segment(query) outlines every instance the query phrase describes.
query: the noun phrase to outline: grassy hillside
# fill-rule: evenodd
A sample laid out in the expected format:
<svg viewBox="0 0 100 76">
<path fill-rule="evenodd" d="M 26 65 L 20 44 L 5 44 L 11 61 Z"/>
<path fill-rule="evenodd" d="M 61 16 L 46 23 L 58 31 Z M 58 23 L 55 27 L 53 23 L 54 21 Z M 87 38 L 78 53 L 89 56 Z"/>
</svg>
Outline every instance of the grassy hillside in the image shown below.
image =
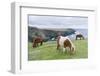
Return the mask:
<svg viewBox="0 0 100 76">
<path fill-rule="evenodd" d="M 73 41 L 74 45 L 75 43 L 76 51 L 74 55 L 70 55 L 67 53 L 61 53 L 57 51 L 59 50 L 56 50 L 56 41 L 49 41 L 44 43 L 43 45 L 36 48 L 34 48 L 33 49 L 32 44 L 30 41 L 28 44 L 28 60 L 46 60 L 61 59 L 72 59 L 87 58 L 88 56 L 88 49 L 87 40 L 77 40 Z"/>
</svg>

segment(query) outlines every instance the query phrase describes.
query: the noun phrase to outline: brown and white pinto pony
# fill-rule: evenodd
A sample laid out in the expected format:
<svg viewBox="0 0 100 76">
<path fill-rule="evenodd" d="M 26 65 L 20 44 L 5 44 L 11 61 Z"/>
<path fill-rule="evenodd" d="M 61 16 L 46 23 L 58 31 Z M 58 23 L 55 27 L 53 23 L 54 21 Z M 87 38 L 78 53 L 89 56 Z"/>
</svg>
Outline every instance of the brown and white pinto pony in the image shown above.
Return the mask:
<svg viewBox="0 0 100 76">
<path fill-rule="evenodd" d="M 39 45 L 39 44 L 42 45 L 43 43 L 43 39 L 40 37 L 35 37 L 37 38 L 33 39 L 33 48 L 36 47 L 40 46 Z"/>
<path fill-rule="evenodd" d="M 74 54 L 75 50 L 75 47 L 71 40 L 67 37 L 59 36 L 57 39 L 57 49 L 58 51 L 61 47 L 63 50 L 62 52 L 65 52 L 66 50 L 67 48 L 67 51 L 69 47 L 69 50 L 70 54 Z"/>
</svg>

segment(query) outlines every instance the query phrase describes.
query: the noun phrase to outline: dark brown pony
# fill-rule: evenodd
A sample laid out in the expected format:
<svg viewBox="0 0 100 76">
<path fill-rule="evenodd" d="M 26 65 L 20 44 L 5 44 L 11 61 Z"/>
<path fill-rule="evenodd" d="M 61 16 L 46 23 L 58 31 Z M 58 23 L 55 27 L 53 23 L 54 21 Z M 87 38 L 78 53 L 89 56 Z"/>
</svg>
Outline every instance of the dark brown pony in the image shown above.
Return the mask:
<svg viewBox="0 0 100 76">
<path fill-rule="evenodd" d="M 84 36 L 81 34 L 77 34 L 76 37 L 76 41 L 79 37 L 81 39 L 79 40 L 84 39 Z"/>
<path fill-rule="evenodd" d="M 43 43 L 43 39 L 40 37 L 35 37 L 37 38 L 33 39 L 33 48 L 36 47 L 40 46 L 39 45 L 39 44 L 42 45 Z"/>
</svg>

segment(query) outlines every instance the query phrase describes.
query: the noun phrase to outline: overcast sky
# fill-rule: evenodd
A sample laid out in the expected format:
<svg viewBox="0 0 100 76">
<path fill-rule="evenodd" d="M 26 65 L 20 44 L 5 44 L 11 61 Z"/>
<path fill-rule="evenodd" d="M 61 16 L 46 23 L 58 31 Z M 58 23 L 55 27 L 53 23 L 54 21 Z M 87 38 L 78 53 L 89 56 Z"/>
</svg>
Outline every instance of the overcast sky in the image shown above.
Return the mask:
<svg viewBox="0 0 100 76">
<path fill-rule="evenodd" d="M 39 28 L 76 28 L 87 29 L 88 27 L 88 18 L 86 17 L 66 17 L 52 16 L 38 16 L 30 15 L 29 18 L 29 26 L 31 26 Z"/>
</svg>

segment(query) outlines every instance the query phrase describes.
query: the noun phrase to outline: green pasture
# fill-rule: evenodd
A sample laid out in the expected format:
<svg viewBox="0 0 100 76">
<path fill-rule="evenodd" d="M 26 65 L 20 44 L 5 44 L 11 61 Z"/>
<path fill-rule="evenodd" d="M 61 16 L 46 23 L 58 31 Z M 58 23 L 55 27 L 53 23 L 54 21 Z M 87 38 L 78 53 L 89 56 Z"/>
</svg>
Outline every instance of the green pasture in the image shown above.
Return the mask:
<svg viewBox="0 0 100 76">
<path fill-rule="evenodd" d="M 74 55 L 70 55 L 69 53 L 65 53 L 59 52 L 56 48 L 56 41 L 52 41 L 44 42 L 42 46 L 39 46 L 35 48 L 32 47 L 32 43 L 30 41 L 28 44 L 28 60 L 48 60 L 63 59 L 72 59 L 87 58 L 88 56 L 88 45 L 87 40 L 75 40 L 73 41 L 72 41 L 75 46 L 75 51 L 76 51 Z"/>
</svg>

